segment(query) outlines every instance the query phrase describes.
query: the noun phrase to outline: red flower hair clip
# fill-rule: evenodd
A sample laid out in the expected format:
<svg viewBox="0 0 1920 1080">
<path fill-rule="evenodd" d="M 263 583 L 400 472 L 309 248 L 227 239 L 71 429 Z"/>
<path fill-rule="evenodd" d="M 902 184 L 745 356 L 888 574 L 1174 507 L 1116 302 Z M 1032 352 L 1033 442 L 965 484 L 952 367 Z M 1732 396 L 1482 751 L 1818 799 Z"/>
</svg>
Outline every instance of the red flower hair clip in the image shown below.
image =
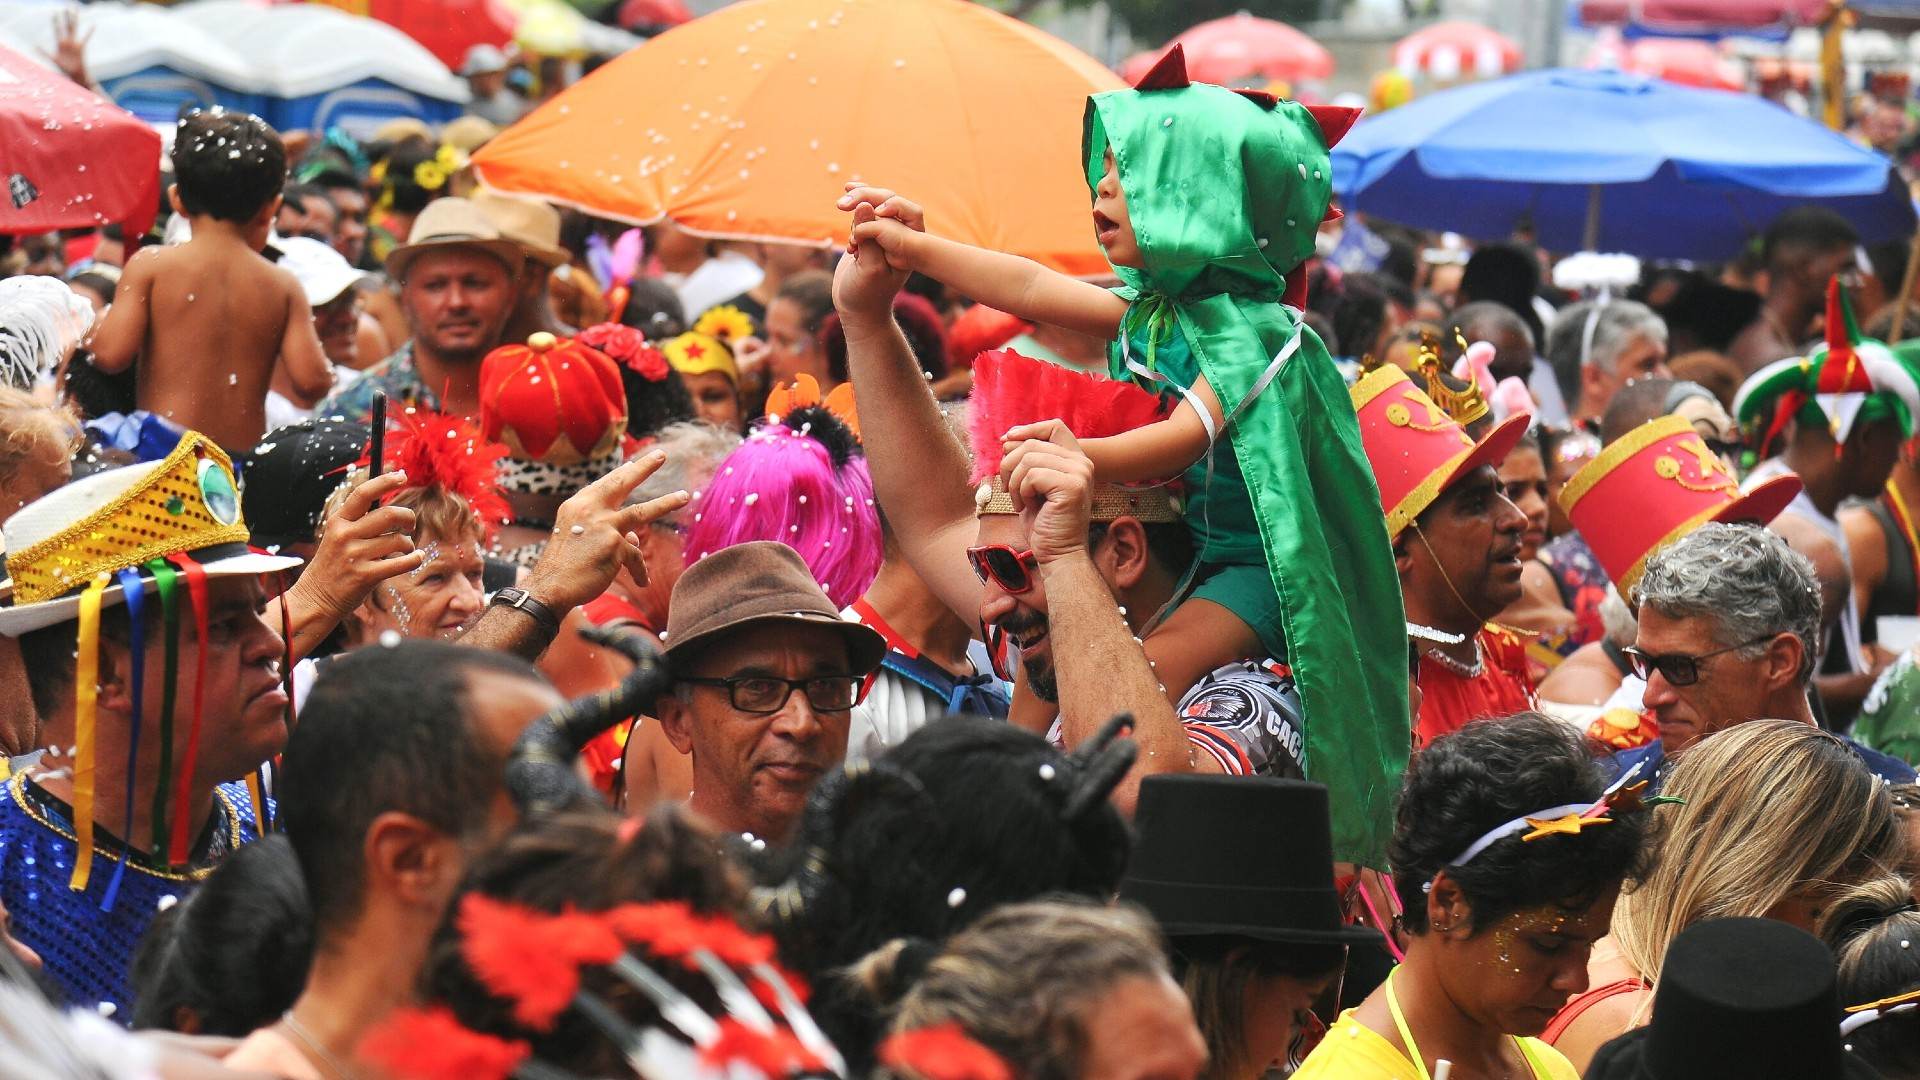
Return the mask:
<svg viewBox="0 0 1920 1080">
<path fill-rule="evenodd" d="M 649 343 L 639 330 L 619 323 L 606 322 L 581 330 L 575 340 L 582 344 L 600 351 L 621 365 L 635 372 L 648 382 L 660 382 L 668 377 L 670 369 L 664 354 L 656 347 Z"/>
</svg>

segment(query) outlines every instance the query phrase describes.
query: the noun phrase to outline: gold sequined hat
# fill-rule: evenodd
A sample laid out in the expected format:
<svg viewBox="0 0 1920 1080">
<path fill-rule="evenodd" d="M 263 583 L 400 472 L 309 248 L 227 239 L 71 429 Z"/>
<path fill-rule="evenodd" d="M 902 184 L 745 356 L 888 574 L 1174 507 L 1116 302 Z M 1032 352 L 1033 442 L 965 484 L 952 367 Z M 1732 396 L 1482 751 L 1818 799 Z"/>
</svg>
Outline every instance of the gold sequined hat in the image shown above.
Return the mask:
<svg viewBox="0 0 1920 1080">
<path fill-rule="evenodd" d="M 257 575 L 299 566 L 300 559 L 251 551 L 230 460 L 209 438 L 190 431 L 165 459 L 101 472 L 57 489 L 18 511 L 3 527 L 12 606 L 0 607 L 0 635 L 17 636 L 76 617 L 83 588 L 100 576 L 141 568 L 154 559 L 184 556 L 198 564 L 208 578 Z M 116 583 L 103 590 L 103 605 L 122 603 L 121 586 Z M 150 576 L 143 576 L 149 591 L 153 588 Z"/>
</svg>

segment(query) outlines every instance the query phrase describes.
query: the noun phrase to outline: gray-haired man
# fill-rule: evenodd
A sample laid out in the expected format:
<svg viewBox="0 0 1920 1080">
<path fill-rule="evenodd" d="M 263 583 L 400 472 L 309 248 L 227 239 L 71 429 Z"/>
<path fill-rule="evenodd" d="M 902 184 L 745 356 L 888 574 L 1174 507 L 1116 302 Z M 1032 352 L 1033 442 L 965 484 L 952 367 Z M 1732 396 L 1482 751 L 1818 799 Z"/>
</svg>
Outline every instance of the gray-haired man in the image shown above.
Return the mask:
<svg viewBox="0 0 1920 1080">
<path fill-rule="evenodd" d="M 1820 593 L 1812 564 L 1776 534 L 1755 526 L 1707 523 L 1650 559 L 1632 598 L 1639 620 L 1635 645 L 1622 651 L 1647 684 L 1642 700 L 1660 724 L 1660 741 L 1612 756 L 1617 774 L 1642 764 L 1640 775 L 1657 786 L 1667 758 L 1728 727 L 1765 717 L 1815 724 L 1807 694 L 1815 663 L 1820 621 Z M 1895 783 L 1912 783 L 1916 772 L 1898 760 L 1851 743 L 1871 771 Z"/>
</svg>

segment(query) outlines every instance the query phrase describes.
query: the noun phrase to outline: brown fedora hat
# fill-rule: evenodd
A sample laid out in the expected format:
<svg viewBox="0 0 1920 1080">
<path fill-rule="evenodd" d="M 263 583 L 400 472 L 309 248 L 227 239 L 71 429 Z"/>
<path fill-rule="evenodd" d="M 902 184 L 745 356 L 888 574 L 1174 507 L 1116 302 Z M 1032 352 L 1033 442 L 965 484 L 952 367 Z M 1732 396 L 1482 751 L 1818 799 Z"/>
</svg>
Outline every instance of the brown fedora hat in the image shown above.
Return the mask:
<svg viewBox="0 0 1920 1080">
<path fill-rule="evenodd" d="M 843 619 L 794 548 L 772 541 L 753 541 L 715 551 L 688 567 L 672 589 L 665 642 L 668 659 L 675 672 L 684 672 L 687 663 L 718 636 L 751 624 L 774 622 L 817 625 L 838 631 L 845 640 L 854 675 L 865 676 L 878 668 L 886 650 L 885 638 L 865 625 Z"/>
<path fill-rule="evenodd" d="M 519 277 L 526 258 L 521 246 L 503 237 L 501 231 L 475 203 L 465 198 L 448 196 L 431 201 L 417 216 L 405 245 L 394 249 L 385 260 L 386 273 L 396 282 L 404 282 L 409 265 L 420 256 L 439 250 L 467 248 L 485 251 L 501 261 L 515 280 Z"/>
</svg>

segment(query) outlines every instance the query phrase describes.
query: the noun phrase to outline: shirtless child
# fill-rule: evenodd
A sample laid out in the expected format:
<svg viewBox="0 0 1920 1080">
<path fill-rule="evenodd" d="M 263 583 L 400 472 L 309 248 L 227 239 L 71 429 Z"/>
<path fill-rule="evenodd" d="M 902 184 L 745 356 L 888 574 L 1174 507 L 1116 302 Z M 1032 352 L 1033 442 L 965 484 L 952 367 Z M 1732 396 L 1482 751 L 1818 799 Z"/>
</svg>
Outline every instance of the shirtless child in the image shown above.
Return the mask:
<svg viewBox="0 0 1920 1080">
<path fill-rule="evenodd" d="M 317 403 L 333 386 L 333 374 L 315 330 L 311 310 L 295 277 L 261 255 L 285 180 L 286 160 L 280 137 L 257 116 L 216 110 L 195 112 L 180 123 L 171 155 L 176 181 L 168 195 L 174 211 L 191 219 L 192 239 L 181 245 L 143 251 L 127 264 L 115 296 L 91 342 L 95 367 L 108 374 L 123 371 L 137 359 L 137 406 L 181 427 L 204 432 L 232 454 L 250 450 L 265 432 L 265 400 L 270 383 L 305 408 Z"/>
</svg>

